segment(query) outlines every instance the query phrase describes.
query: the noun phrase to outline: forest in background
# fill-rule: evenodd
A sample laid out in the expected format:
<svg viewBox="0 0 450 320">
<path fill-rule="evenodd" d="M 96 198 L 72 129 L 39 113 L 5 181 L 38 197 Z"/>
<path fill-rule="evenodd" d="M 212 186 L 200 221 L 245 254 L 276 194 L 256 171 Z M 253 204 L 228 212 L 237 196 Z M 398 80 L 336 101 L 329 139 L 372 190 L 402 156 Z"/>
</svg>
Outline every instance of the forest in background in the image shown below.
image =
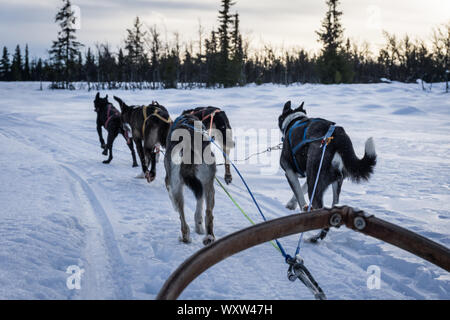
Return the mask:
<svg viewBox="0 0 450 320">
<path fill-rule="evenodd" d="M 323 19 L 321 29 L 315 32 L 322 47 L 318 53 L 311 53 L 303 49 L 277 50 L 266 44 L 260 51 L 249 50 L 249 40 L 243 37 L 240 30 L 240 17 L 238 12 L 232 10 L 234 3 L 230 0 L 221 0 L 218 15 L 218 28 L 205 35 L 203 28 L 199 24 L 198 41 L 180 44 L 180 35 L 176 32 L 171 40 L 164 41 L 156 25 L 148 27 L 137 16 L 130 28 L 126 30 L 126 38 L 122 46 L 115 51 L 106 43 L 97 44 L 95 48 L 86 47 L 76 39 L 76 16 L 72 9 L 70 0 L 62 0 L 62 4 L 54 18 L 59 27 L 58 36 L 49 49 L 49 58 L 30 58 L 28 44 L 23 52 L 18 44 L 11 54 L 7 47 L 3 47 L 0 62 L 0 81 L 49 81 L 52 89 L 76 89 L 76 83 L 85 83 L 89 89 L 146 89 L 244 86 L 250 83 L 260 84 L 269 83 L 288 85 L 295 83 L 376 83 L 385 78 L 393 81 L 414 82 L 418 79 L 428 82 L 448 82 L 450 45 L 450 22 L 434 29 L 432 38 L 427 42 L 405 36 L 401 38 L 384 31 L 385 45 L 374 55 L 367 43 L 358 44 L 345 37 L 341 20 L 343 12 L 339 10 L 339 0 L 326 0 L 327 10 Z"/>
</svg>

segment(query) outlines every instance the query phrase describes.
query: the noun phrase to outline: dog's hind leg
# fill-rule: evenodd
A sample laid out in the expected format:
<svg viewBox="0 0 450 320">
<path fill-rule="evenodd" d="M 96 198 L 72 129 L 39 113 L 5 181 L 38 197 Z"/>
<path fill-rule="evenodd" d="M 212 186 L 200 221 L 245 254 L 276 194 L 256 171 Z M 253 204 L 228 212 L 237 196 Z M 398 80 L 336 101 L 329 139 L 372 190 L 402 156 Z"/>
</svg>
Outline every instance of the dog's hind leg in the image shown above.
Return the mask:
<svg viewBox="0 0 450 320">
<path fill-rule="evenodd" d="M 196 233 L 201 235 L 205 234 L 205 230 L 203 226 L 203 207 L 204 197 L 202 196 L 198 198 L 197 199 L 195 214 L 195 229 Z"/>
<path fill-rule="evenodd" d="M 136 154 L 134 148 L 133 140 L 131 139 L 127 139 L 127 145 L 129 148 L 130 149 L 133 161 L 133 163 L 132 167 L 136 167 L 138 166 L 136 158 Z"/>
<path fill-rule="evenodd" d="M 337 181 L 332 184 L 333 190 L 333 201 L 332 205 L 333 207 L 339 203 L 340 195 L 343 182 L 343 177 L 340 177 Z"/>
<path fill-rule="evenodd" d="M 133 139 L 136 146 L 137 151 L 141 162 L 141 164 L 143 175 L 147 171 L 147 167 L 145 157 L 144 149 L 143 148 L 142 141 L 143 140 L 135 138 L 137 139 Z"/>
<path fill-rule="evenodd" d="M 103 161 L 104 164 L 108 164 L 112 161 L 113 157 L 112 151 L 113 143 L 119 132 L 116 130 L 112 130 L 108 132 L 107 143 L 105 150 L 109 151 L 109 156 L 107 160 Z"/>
<path fill-rule="evenodd" d="M 146 148 L 145 151 L 146 158 L 148 159 L 148 166 L 150 166 L 150 170 L 147 169 L 146 173 L 145 171 L 145 176 L 147 180 L 149 183 L 153 181 L 155 179 L 156 175 L 156 153 L 151 150 Z"/>
<path fill-rule="evenodd" d="M 301 209 L 304 210 L 306 206 L 306 202 L 303 194 L 303 190 L 299 181 L 297 174 L 291 169 L 289 169 L 285 171 L 285 175 L 297 201 Z"/>
<path fill-rule="evenodd" d="M 295 210 L 297 206 L 298 203 L 295 195 L 294 193 L 292 197 L 286 205 L 286 209 L 287 208 L 290 210 Z M 302 190 L 304 194 L 307 193 L 308 188 L 307 187 L 307 182 L 305 182 L 302 187 Z"/>
<path fill-rule="evenodd" d="M 317 186 L 312 204 L 312 208 L 318 209 L 323 208 L 323 195 L 327 185 L 327 183 L 322 180 L 321 182 L 320 180 Z M 317 243 L 319 240 L 323 240 L 329 232 L 329 228 L 324 228 L 316 235 L 310 238 L 309 237 L 309 242 L 313 243 Z M 308 190 L 309 196 L 311 199 L 313 190 L 314 187 L 315 179 L 314 177 L 314 182 L 308 184 Z M 313 181 L 312 179 L 308 179 L 308 181 Z M 333 194 L 335 193 L 334 190 L 334 185 L 333 188 Z M 333 197 L 333 202 L 334 200 L 334 195 Z"/>
<path fill-rule="evenodd" d="M 169 190 L 169 195 L 173 205 L 176 211 L 179 213 L 181 225 L 181 231 L 182 235 L 179 240 L 185 243 L 190 243 L 191 241 L 190 234 L 190 230 L 188 225 L 186 222 L 184 211 L 184 200 L 182 188 L 181 186 L 176 186 L 176 190 L 172 189 L 173 186 L 168 188 Z"/>
<path fill-rule="evenodd" d="M 207 234 L 203 240 L 203 245 L 207 245 L 215 241 L 215 238 L 213 230 L 213 211 L 215 199 L 214 181 L 213 178 L 209 184 L 204 188 L 206 207 L 206 214 L 205 218 L 206 232 Z"/>
</svg>

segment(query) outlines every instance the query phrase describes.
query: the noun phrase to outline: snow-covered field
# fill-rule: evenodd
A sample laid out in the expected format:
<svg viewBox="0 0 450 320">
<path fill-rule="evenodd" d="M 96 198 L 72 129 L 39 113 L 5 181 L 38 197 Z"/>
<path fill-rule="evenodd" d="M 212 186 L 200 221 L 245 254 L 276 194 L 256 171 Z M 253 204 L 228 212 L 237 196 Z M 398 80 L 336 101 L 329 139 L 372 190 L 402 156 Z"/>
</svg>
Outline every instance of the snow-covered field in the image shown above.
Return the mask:
<svg viewBox="0 0 450 320">
<path fill-rule="evenodd" d="M 178 265 L 202 246 L 201 237 L 192 232 L 193 242 L 188 245 L 179 242 L 180 222 L 164 187 L 164 170 L 162 162 L 158 163 L 156 180 L 151 184 L 135 177 L 141 168 L 133 168 L 129 151 L 122 137 L 117 138 L 114 147 L 115 157 L 110 165 L 104 165 L 96 130 L 93 103 L 95 92 L 79 91 L 38 91 L 39 83 L 0 83 L 0 299 L 153 299 L 165 281 Z M 360 208 L 376 216 L 414 231 L 446 246 L 450 246 L 450 98 L 436 85 L 431 92 L 423 92 L 419 85 L 394 84 L 324 86 L 308 85 L 285 87 L 269 85 L 216 90 L 106 91 L 110 98 L 115 94 L 131 104 L 148 104 L 154 99 L 166 106 L 174 119 L 183 109 L 204 105 L 219 106 L 227 112 L 234 129 L 277 129 L 277 118 L 285 102 L 291 99 L 295 106 L 304 100 L 309 116 L 327 118 L 344 127 L 351 138 L 357 153 L 362 156 L 365 139 L 374 136 L 378 155 L 376 171 L 370 182 L 358 185 L 345 181 L 340 203 Z M 303 244 L 302 252 L 305 262 L 330 299 L 450 299 L 450 277 L 447 272 L 404 251 L 341 227 L 331 232 L 325 242 L 318 245 Z M 193 282 L 182 294 L 182 299 L 312 299 L 310 292 L 298 282 L 290 283 L 286 276 L 287 266 L 277 251 L 268 243 L 231 257 L 210 269 Z M 292 194 L 280 168 L 270 174 L 260 170 L 268 166 L 266 157 L 257 164 L 238 164 L 268 219 L 291 214 L 284 206 Z M 218 186 L 216 190 L 215 234 L 219 238 L 248 226 L 247 222 Z M 235 173 L 234 180 L 228 189 L 253 220 L 262 221 L 243 186 Z M 68 266 L 82 267 L 81 290 L 69 290 L 66 284 Z M 381 269 L 381 287 L 370 291 L 367 287 L 368 269 L 373 264 Z M 192 231 L 195 203 L 192 195 L 186 190 L 186 215 Z M 282 239 L 283 244 L 290 253 L 295 249 L 297 236 Z M 261 138 L 256 149 L 264 150 L 269 144 Z M 223 167 L 218 167 L 218 177 L 223 178 Z M 331 196 L 327 193 L 326 204 L 331 204 Z M 276 160 L 279 151 L 270 154 Z"/>
</svg>

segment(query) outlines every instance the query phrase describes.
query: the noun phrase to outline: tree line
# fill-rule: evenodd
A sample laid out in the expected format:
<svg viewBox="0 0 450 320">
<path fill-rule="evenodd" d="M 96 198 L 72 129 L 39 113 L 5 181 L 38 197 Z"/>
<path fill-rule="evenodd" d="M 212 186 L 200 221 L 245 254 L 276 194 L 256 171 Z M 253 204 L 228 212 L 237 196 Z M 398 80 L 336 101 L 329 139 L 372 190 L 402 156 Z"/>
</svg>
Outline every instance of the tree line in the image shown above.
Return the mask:
<svg viewBox="0 0 450 320">
<path fill-rule="evenodd" d="M 23 55 L 19 44 L 11 55 L 4 46 L 0 63 L 0 81 L 50 81 L 52 88 L 74 88 L 74 83 L 81 82 L 86 83 L 89 89 L 139 89 L 211 87 L 225 87 L 240 86 L 252 83 L 260 84 L 271 83 L 287 85 L 295 83 L 373 83 L 385 78 L 396 81 L 411 82 L 421 79 L 427 82 L 437 82 L 448 81 L 450 46 L 450 23 L 435 29 L 429 46 L 422 40 L 412 40 L 408 35 L 401 38 L 384 31 L 385 43 L 376 55 L 372 53 L 367 43 L 358 44 L 345 37 L 341 20 L 343 12 L 339 10 L 339 0 L 327 0 L 327 10 L 320 29 L 316 33 L 323 48 L 317 53 L 311 53 L 303 49 L 278 51 L 268 45 L 257 51 L 250 52 L 248 39 L 244 39 L 240 31 L 240 15 L 232 10 L 234 3 L 230 0 L 221 0 L 218 16 L 219 27 L 205 36 L 203 28 L 199 25 L 199 38 L 197 42 L 181 43 L 179 34 L 175 33 L 172 40 L 163 40 L 157 26 L 146 27 L 137 16 L 131 28 L 126 30 L 126 38 L 122 46 L 115 51 L 106 43 L 98 44 L 93 48 L 86 48 L 76 39 L 75 16 L 71 9 L 70 0 L 62 0 L 63 4 L 55 18 L 61 29 L 49 52 L 51 56 L 47 59 L 37 58 L 30 60 L 27 44 Z"/>
</svg>

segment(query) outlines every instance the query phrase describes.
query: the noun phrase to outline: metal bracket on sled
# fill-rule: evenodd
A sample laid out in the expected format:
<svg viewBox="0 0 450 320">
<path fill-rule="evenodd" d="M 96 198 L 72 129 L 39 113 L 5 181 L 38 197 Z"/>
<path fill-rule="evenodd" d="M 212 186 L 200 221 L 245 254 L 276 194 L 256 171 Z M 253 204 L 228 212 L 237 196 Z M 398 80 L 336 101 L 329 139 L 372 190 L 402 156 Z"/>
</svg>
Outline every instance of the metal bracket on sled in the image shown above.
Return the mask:
<svg viewBox="0 0 450 320">
<path fill-rule="evenodd" d="M 298 255 L 294 258 L 288 256 L 285 261 L 289 264 L 289 268 L 287 274 L 289 281 L 294 282 L 298 278 L 311 292 L 317 300 L 325 300 L 327 299 L 325 294 L 319 285 L 315 280 L 312 275 L 309 271 L 304 264 L 303 259 Z"/>
</svg>

